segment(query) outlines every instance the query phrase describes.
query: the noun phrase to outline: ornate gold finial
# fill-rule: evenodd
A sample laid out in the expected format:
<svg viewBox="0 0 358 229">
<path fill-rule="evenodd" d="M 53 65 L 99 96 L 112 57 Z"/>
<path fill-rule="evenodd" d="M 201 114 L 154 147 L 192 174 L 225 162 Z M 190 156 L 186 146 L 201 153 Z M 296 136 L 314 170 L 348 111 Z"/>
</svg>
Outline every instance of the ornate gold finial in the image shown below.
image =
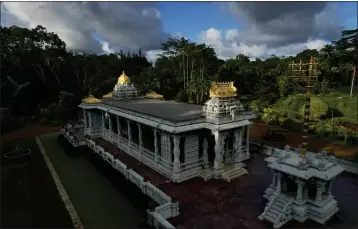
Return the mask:
<svg viewBox="0 0 358 229">
<path fill-rule="evenodd" d="M 130 79 L 125 73 L 123 69 L 122 75 L 118 78 L 117 84 L 120 84 L 121 85 L 130 83 Z"/>
<path fill-rule="evenodd" d="M 88 97 L 82 100 L 83 103 L 87 103 L 91 104 L 95 103 L 99 103 L 102 101 L 96 98 L 92 95 L 89 95 Z"/>
<path fill-rule="evenodd" d="M 107 93 L 109 94 L 103 95 L 103 97 L 101 98 L 105 99 L 109 99 L 113 97 L 113 93 L 111 92 Z"/>
<path fill-rule="evenodd" d="M 211 87 L 209 92 L 211 98 L 219 98 L 232 97 L 236 97 L 237 95 L 237 90 L 235 86 L 234 87 L 234 82 L 214 82 Z"/>
<path fill-rule="evenodd" d="M 149 92 L 151 93 L 146 94 L 145 98 L 146 97 L 148 98 L 163 99 L 163 96 L 159 94 L 158 94 L 154 91 Z"/>
</svg>

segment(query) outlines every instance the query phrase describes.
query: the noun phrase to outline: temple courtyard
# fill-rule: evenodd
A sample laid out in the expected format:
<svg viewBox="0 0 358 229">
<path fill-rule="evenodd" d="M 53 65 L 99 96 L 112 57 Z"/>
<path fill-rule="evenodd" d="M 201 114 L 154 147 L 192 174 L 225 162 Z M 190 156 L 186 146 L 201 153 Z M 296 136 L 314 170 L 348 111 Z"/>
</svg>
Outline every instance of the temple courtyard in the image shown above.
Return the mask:
<svg viewBox="0 0 358 229">
<path fill-rule="evenodd" d="M 179 201 L 180 215 L 176 217 L 167 219 L 171 224 L 177 228 L 270 228 L 273 226 L 263 221 L 258 220 L 258 217 L 262 212 L 267 201 L 261 197 L 271 182 L 268 170 L 265 166 L 264 160 L 265 156 L 260 154 L 252 154 L 251 159 L 247 163 L 247 168 L 249 175 L 239 177 L 233 180 L 229 183 L 223 180 L 211 180 L 205 181 L 201 178 L 195 178 L 179 183 L 174 183 L 164 176 L 153 170 L 134 158 L 120 150 L 114 145 L 101 138 L 93 139 L 96 143 L 140 175 L 144 177 L 169 196 Z M 338 203 L 340 210 L 337 215 L 323 225 L 310 221 L 302 223 L 293 220 L 282 227 L 285 228 L 355 228 L 358 224 L 358 199 L 355 197 L 358 192 L 358 187 L 355 176 L 347 173 L 344 173 L 333 181 L 332 193 L 335 197 Z M 88 149 L 87 153 L 93 153 L 92 149 Z M 119 172 L 117 176 L 122 176 Z"/>
</svg>

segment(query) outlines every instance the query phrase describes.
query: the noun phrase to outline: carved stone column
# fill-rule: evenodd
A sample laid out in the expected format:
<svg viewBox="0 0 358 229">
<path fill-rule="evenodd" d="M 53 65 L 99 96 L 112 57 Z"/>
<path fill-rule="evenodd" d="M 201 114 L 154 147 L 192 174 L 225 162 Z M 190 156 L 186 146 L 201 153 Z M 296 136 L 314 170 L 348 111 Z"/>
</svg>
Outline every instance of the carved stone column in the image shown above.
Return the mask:
<svg viewBox="0 0 358 229">
<path fill-rule="evenodd" d="M 271 187 L 275 189 L 276 188 L 277 180 L 277 176 L 276 172 L 273 172 L 272 178 L 272 182 Z"/>
<path fill-rule="evenodd" d="M 227 164 L 233 161 L 231 160 L 230 156 L 229 147 L 229 137 L 227 137 L 226 141 L 224 143 L 225 147 L 224 145 L 225 149 L 225 163 Z"/>
<path fill-rule="evenodd" d="M 328 184 L 327 191 L 328 196 L 331 196 L 332 186 L 333 180 L 334 179 L 330 180 Z"/>
<path fill-rule="evenodd" d="M 234 167 L 240 165 L 242 157 L 242 128 L 238 129 L 237 128 L 234 132 L 234 148 L 233 146 L 234 154 Z"/>
<path fill-rule="evenodd" d="M 143 142 L 142 129 L 142 125 L 141 123 L 137 123 L 138 131 L 139 145 L 140 149 L 139 147 L 140 153 L 140 157 L 142 160 L 143 150 Z"/>
<path fill-rule="evenodd" d="M 215 178 L 219 179 L 220 178 L 223 171 L 224 171 L 223 156 L 225 152 L 225 146 L 224 148 L 225 139 L 227 135 L 227 133 L 216 131 L 214 132 L 213 132 L 215 139 L 215 151 L 214 168 L 213 173 Z"/>
<path fill-rule="evenodd" d="M 180 172 L 180 158 L 179 160 L 180 152 L 180 136 L 174 135 L 173 136 L 173 146 L 174 144 L 173 153 L 174 159 L 173 168 L 173 172 L 177 174 L 178 173 Z"/>
<path fill-rule="evenodd" d="M 296 179 L 297 186 L 297 190 L 296 201 L 300 202 L 304 199 L 302 198 L 303 192 L 303 188 L 305 183 L 304 181 L 300 179 Z"/>
<path fill-rule="evenodd" d="M 158 146 L 157 131 L 157 129 L 156 128 L 152 129 L 155 131 L 153 131 L 154 133 L 154 159 L 156 163 L 158 160 L 159 149 Z"/>
<path fill-rule="evenodd" d="M 277 182 L 276 193 L 279 194 L 281 193 L 281 181 L 282 175 L 279 171 L 277 174 Z"/>
<path fill-rule="evenodd" d="M 92 120 L 92 116 L 90 112 L 88 112 L 88 120 L 89 118 L 88 122 L 89 120 L 88 126 L 91 130 L 93 126 Z"/>
<path fill-rule="evenodd" d="M 246 143 L 245 155 L 249 155 L 249 148 L 250 144 L 249 139 L 249 127 L 251 126 L 246 126 L 247 130 Z"/>
<path fill-rule="evenodd" d="M 104 134 L 105 125 L 105 121 L 104 112 L 103 111 L 101 112 L 102 116 L 102 134 Z"/>
<path fill-rule="evenodd" d="M 121 144 L 120 143 L 120 129 L 119 116 L 116 116 L 117 128 L 117 145 Z"/>
<path fill-rule="evenodd" d="M 317 190 L 316 195 L 316 199 L 315 201 L 319 203 L 322 202 L 322 194 L 324 190 L 324 188 L 325 182 L 319 181 L 317 181 L 316 184 Z"/>
<path fill-rule="evenodd" d="M 127 124 L 128 136 L 128 150 L 130 153 L 131 149 L 132 135 L 131 127 L 130 122 L 130 120 L 127 120 Z"/>
<path fill-rule="evenodd" d="M 118 136 L 122 136 L 121 131 L 122 133 L 122 126 L 121 125 L 119 116 L 117 116 L 117 126 Z"/>
<path fill-rule="evenodd" d="M 208 142 L 206 136 L 203 141 L 203 155 L 204 169 L 207 169 L 209 166 L 208 149 Z"/>
<path fill-rule="evenodd" d="M 87 112 L 84 108 L 83 110 L 84 123 L 86 129 L 87 128 L 88 128 L 87 116 Z"/>
<path fill-rule="evenodd" d="M 109 133 L 112 134 L 112 123 L 111 116 L 112 115 L 108 114 L 108 119 L 109 129 Z"/>
</svg>

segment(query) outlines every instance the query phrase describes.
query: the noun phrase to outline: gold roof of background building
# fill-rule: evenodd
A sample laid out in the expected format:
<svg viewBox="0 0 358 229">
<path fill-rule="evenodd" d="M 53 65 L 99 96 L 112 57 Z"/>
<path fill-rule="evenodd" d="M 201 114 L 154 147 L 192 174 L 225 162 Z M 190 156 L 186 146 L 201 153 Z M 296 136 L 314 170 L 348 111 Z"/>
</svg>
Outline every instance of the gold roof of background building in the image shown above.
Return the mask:
<svg viewBox="0 0 358 229">
<path fill-rule="evenodd" d="M 234 87 L 234 82 L 214 82 L 211 87 L 209 91 L 210 95 L 208 95 L 212 98 L 221 98 L 232 97 L 236 97 L 237 95 L 237 90 L 235 86 Z"/>
<path fill-rule="evenodd" d="M 148 98 L 163 99 L 163 96 L 159 94 L 158 94 L 154 91 L 149 92 L 151 93 L 146 94 L 145 98 L 146 97 Z"/>
<path fill-rule="evenodd" d="M 109 99 L 113 97 L 113 92 L 109 92 L 109 93 L 105 95 L 104 94 L 102 98 L 105 99 Z"/>
<path fill-rule="evenodd" d="M 84 103 L 88 103 L 90 104 L 95 103 L 99 103 L 102 101 L 96 98 L 92 95 L 89 95 L 89 96 L 81 101 Z"/>
<path fill-rule="evenodd" d="M 124 71 L 123 71 L 121 76 L 119 76 L 117 83 L 118 84 L 122 85 L 125 84 L 129 84 L 130 82 L 130 78 L 126 75 Z"/>
</svg>

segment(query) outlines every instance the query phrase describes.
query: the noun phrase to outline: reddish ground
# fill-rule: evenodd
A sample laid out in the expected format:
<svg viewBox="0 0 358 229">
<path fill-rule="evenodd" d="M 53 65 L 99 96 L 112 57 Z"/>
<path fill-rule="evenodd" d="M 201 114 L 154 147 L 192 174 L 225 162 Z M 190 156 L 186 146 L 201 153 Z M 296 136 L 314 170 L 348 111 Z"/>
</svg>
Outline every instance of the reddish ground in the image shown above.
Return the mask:
<svg viewBox="0 0 358 229">
<path fill-rule="evenodd" d="M 1 144 L 4 144 L 11 141 L 25 139 L 34 136 L 58 131 L 62 128 L 58 126 L 55 127 L 42 125 L 36 124 L 27 124 L 26 127 L 7 133 L 1 136 Z"/>
<path fill-rule="evenodd" d="M 196 178 L 177 184 L 170 182 L 166 178 L 120 150 L 114 145 L 98 137 L 95 142 L 105 148 L 107 152 L 111 153 L 139 174 L 147 179 L 170 196 L 179 200 L 180 206 L 180 216 L 168 220 L 178 228 L 246 228 L 266 228 L 271 226 L 262 221 L 257 218 L 263 211 L 266 202 L 261 197 L 264 191 L 271 182 L 264 164 L 263 155 L 253 155 L 247 164 L 249 175 L 234 180 L 230 183 L 220 180 L 210 180 L 205 182 L 200 178 Z M 293 221 L 283 227 L 285 228 L 310 228 L 314 227 L 329 228 L 357 228 L 358 201 L 354 194 L 358 192 L 358 187 L 354 182 L 355 177 L 350 177 L 350 175 L 345 174 L 336 179 L 333 186 L 333 193 L 340 204 L 341 211 L 338 216 L 325 225 L 320 225 L 310 221 L 304 224 Z"/>
<path fill-rule="evenodd" d="M 274 147 L 282 148 L 286 145 L 288 144 L 293 147 L 297 147 L 301 144 L 302 140 L 303 133 L 302 132 L 298 132 L 288 131 L 284 133 L 287 137 L 287 141 L 265 141 L 263 138 L 264 134 L 268 131 L 268 129 L 273 126 L 267 124 L 257 123 L 253 123 L 253 124 L 250 129 L 250 140 L 259 143 L 263 141 L 265 145 L 268 145 Z M 331 142 L 321 139 L 314 137 L 309 137 L 307 141 L 308 145 L 308 149 L 314 152 L 316 152 L 322 149 L 323 147 Z"/>
<path fill-rule="evenodd" d="M 27 160 L 13 162 L 16 159 L 8 160 L 2 156 L 7 152 L 6 145 L 2 145 L 1 152 L 1 224 L 1 228 L 72 228 L 72 223 L 64 204 L 58 193 L 51 175 L 49 172 L 42 155 L 34 139 L 31 139 L 24 142 L 7 142 L 7 144 L 21 144 L 23 148 L 31 149 L 32 153 Z M 28 137 L 29 132 L 11 136 L 15 137 Z M 41 129 L 36 132 L 40 133 Z"/>
</svg>

